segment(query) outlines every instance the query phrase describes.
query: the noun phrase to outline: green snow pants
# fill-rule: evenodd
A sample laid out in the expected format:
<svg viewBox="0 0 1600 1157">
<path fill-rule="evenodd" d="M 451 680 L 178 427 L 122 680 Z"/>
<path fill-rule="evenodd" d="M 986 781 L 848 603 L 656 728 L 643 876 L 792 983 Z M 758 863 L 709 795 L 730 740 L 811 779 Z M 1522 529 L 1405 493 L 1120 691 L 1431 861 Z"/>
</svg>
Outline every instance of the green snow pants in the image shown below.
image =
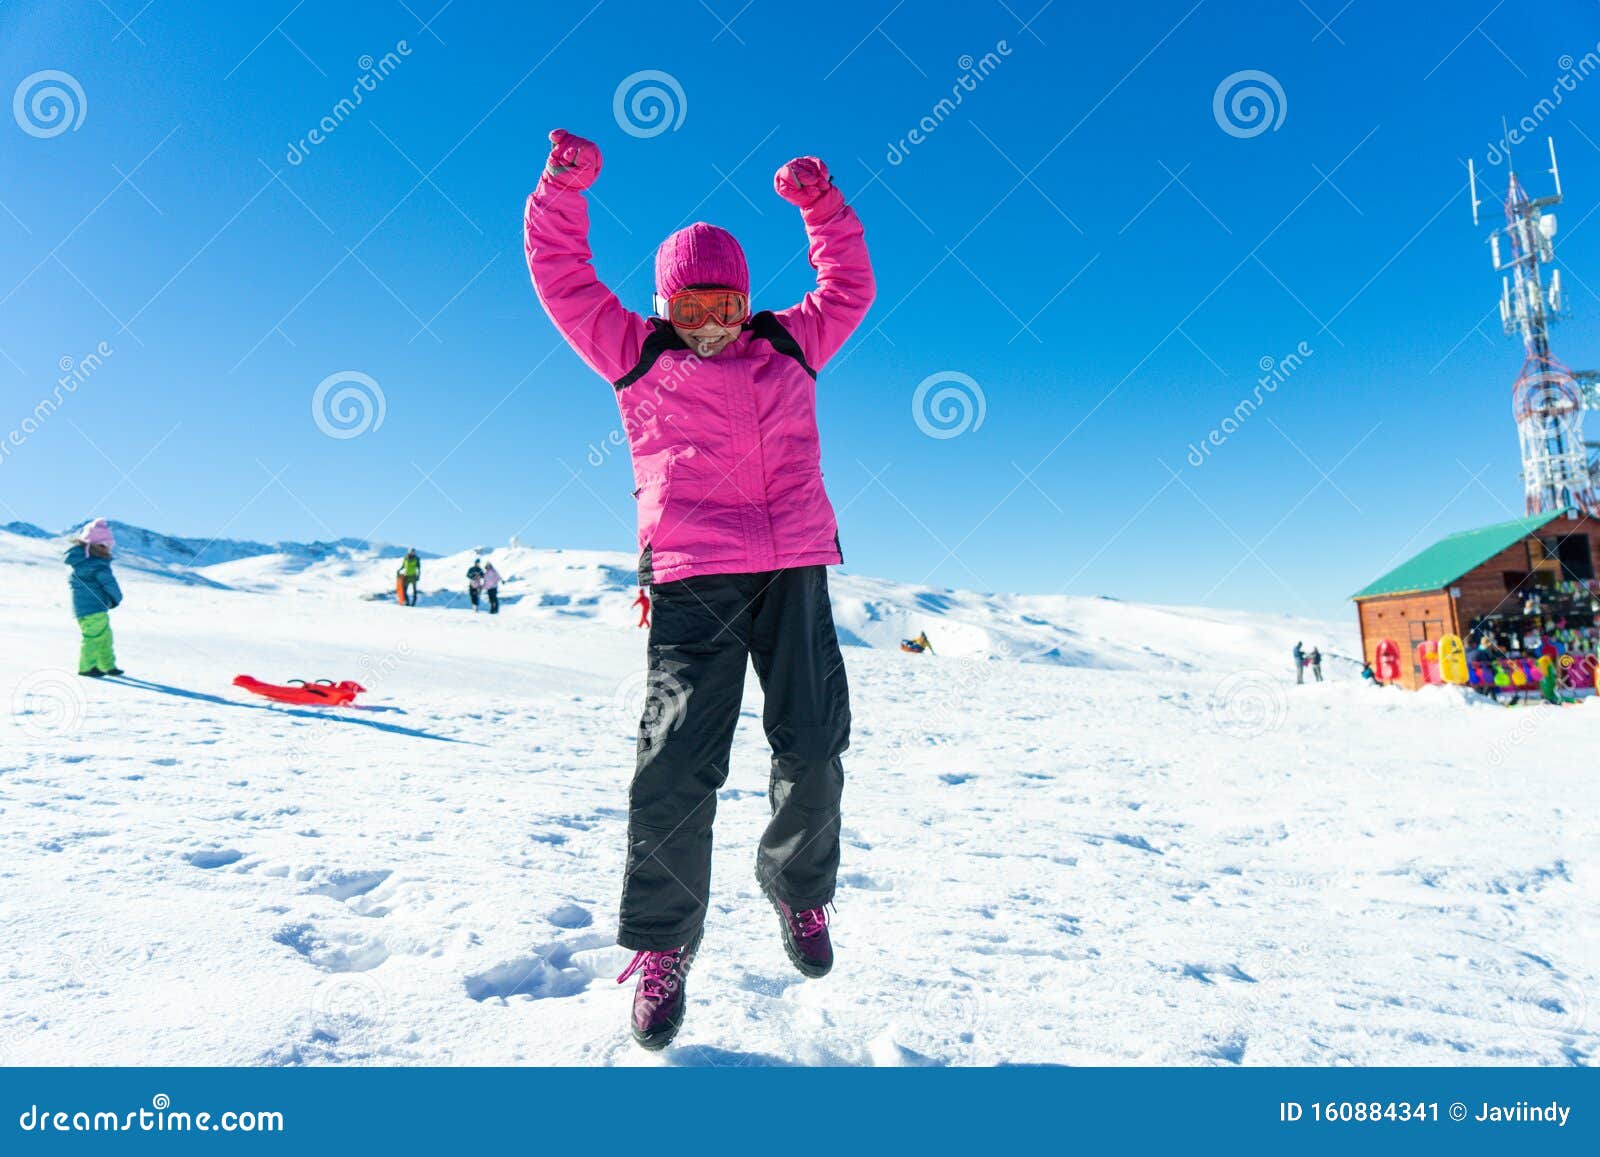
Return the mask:
<svg viewBox="0 0 1600 1157">
<path fill-rule="evenodd" d="M 78 621 L 82 637 L 79 665 L 80 675 L 97 669 L 108 673 L 116 667 L 112 633 L 107 613 L 102 612 L 80 617 Z"/>
</svg>

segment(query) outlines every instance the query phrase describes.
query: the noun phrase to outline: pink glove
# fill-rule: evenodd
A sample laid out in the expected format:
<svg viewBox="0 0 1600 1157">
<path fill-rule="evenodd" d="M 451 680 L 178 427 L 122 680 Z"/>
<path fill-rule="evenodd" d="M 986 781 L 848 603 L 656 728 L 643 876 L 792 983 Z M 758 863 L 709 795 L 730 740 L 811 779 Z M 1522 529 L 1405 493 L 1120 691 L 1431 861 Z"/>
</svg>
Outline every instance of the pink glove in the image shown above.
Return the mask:
<svg viewBox="0 0 1600 1157">
<path fill-rule="evenodd" d="M 808 208 L 821 198 L 832 185 L 829 169 L 819 157 L 805 156 L 793 159 L 778 169 L 774 177 L 774 187 L 779 196 L 802 210 Z"/>
<path fill-rule="evenodd" d="M 592 142 L 558 128 L 549 133 L 551 149 L 545 170 L 545 178 L 560 189 L 582 190 L 588 188 L 598 176 L 603 164 L 599 148 Z"/>
</svg>

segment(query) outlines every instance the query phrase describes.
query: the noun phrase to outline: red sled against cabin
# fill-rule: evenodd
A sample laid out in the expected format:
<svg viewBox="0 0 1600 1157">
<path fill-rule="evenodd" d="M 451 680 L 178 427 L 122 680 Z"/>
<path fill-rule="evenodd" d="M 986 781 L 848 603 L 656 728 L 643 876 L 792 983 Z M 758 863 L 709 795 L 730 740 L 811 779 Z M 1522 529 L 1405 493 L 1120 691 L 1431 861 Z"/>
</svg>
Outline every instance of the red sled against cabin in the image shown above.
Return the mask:
<svg viewBox="0 0 1600 1157">
<path fill-rule="evenodd" d="M 1400 650 L 1397 642 L 1393 639 L 1385 638 L 1378 643 L 1375 649 L 1375 673 L 1378 681 L 1384 683 L 1397 681 L 1401 677 L 1400 660 Z"/>
<path fill-rule="evenodd" d="M 307 705 L 344 706 L 353 702 L 357 694 L 366 690 L 361 684 L 347 680 L 336 683 L 326 680 L 311 682 L 295 681 L 288 685 L 268 684 L 248 675 L 235 676 L 233 684 L 252 693 L 278 701 Z"/>
</svg>

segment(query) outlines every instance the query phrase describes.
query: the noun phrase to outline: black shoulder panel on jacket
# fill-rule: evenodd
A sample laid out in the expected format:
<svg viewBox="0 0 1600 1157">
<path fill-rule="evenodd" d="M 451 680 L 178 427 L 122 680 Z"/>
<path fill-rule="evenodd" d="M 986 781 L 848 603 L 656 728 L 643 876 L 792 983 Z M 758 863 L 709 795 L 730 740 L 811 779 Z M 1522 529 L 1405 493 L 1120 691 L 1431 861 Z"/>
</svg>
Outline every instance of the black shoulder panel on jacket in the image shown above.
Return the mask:
<svg viewBox="0 0 1600 1157">
<path fill-rule="evenodd" d="M 683 342 L 669 322 L 663 319 L 651 318 L 650 323 L 653 329 L 642 344 L 638 362 L 628 373 L 614 382 L 614 389 L 621 390 L 631 385 L 648 372 L 663 353 L 670 349 L 688 349 L 687 345 Z"/>
<path fill-rule="evenodd" d="M 777 319 L 771 311 L 763 311 L 752 316 L 746 325 L 755 337 L 765 340 L 779 353 L 795 359 L 814 381 L 817 373 L 807 362 L 803 350 L 798 342 Z"/>
</svg>

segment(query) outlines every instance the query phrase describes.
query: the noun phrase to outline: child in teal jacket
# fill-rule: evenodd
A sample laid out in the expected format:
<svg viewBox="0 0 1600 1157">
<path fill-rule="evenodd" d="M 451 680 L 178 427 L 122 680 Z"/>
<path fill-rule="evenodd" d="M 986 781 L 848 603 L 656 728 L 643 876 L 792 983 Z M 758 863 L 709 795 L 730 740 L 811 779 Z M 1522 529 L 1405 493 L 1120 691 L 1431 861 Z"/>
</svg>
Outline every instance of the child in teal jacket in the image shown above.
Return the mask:
<svg viewBox="0 0 1600 1157">
<path fill-rule="evenodd" d="M 79 674 L 89 677 L 124 674 L 116 664 L 108 612 L 121 604 L 123 595 L 112 571 L 110 562 L 114 541 L 112 529 L 104 518 L 97 518 L 88 523 L 73 539 L 63 561 L 72 569 L 68 584 L 72 592 L 73 612 L 79 623 L 81 638 Z"/>
</svg>

